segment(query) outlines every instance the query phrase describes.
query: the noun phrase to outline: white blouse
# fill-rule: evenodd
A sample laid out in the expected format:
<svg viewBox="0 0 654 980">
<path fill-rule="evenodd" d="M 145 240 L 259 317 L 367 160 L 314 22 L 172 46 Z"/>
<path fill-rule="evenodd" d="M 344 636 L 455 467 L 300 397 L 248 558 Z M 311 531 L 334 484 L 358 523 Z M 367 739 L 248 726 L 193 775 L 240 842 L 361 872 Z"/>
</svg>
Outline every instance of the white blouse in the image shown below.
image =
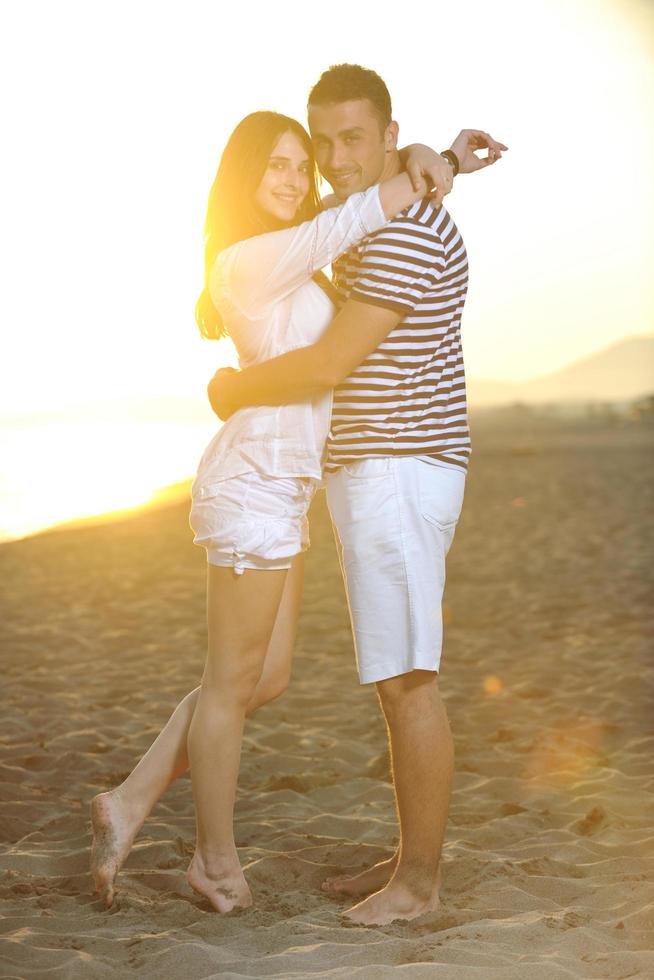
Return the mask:
<svg viewBox="0 0 654 980">
<path fill-rule="evenodd" d="M 334 316 L 334 306 L 324 291 L 310 277 L 363 238 L 384 226 L 387 220 L 380 203 L 378 185 L 366 191 L 351 195 L 343 205 L 324 211 L 311 220 L 297 226 L 253 237 L 227 248 L 217 256 L 209 278 L 209 292 L 236 347 L 242 368 L 266 361 L 288 351 L 314 343 L 320 337 Z M 320 480 L 325 444 L 329 429 L 332 398 L 331 392 L 313 399 L 281 406 L 246 407 L 237 411 L 221 427 L 202 455 L 192 491 L 195 496 L 209 495 L 214 484 L 254 469 L 272 477 L 305 477 Z"/>
</svg>

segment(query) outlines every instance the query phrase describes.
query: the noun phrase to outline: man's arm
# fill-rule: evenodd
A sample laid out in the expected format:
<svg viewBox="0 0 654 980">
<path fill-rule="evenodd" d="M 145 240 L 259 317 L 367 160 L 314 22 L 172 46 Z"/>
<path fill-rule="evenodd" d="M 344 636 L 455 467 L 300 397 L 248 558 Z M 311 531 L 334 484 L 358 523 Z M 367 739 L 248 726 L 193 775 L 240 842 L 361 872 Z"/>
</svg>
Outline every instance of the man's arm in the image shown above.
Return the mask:
<svg viewBox="0 0 654 980">
<path fill-rule="evenodd" d="M 338 313 L 323 336 L 313 345 L 297 349 L 240 372 L 220 371 L 209 381 L 208 394 L 212 408 L 220 418 L 225 419 L 238 409 L 247 406 L 285 404 L 304 400 L 334 387 L 343 380 L 380 345 L 393 328 L 399 323 L 404 313 L 350 299 Z"/>
</svg>

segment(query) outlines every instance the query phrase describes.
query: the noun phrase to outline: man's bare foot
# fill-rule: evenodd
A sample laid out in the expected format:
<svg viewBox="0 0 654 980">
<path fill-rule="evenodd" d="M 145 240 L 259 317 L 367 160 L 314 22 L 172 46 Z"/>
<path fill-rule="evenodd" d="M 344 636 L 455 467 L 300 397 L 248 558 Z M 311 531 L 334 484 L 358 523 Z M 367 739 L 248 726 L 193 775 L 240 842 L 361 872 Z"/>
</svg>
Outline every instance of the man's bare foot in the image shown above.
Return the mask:
<svg viewBox="0 0 654 980">
<path fill-rule="evenodd" d="M 380 889 L 389 882 L 397 864 L 397 853 L 392 858 L 385 860 L 354 876 L 347 876 L 343 875 L 328 878 L 321 884 L 321 890 L 335 897 L 344 896 L 357 897 L 367 895 Z"/>
<path fill-rule="evenodd" d="M 108 908 L 112 905 L 115 891 L 115 879 L 131 848 L 135 836 L 143 821 L 136 820 L 122 800 L 117 789 L 94 796 L 90 806 L 93 837 L 91 851 L 91 872 L 94 883 L 94 889 Z"/>
<path fill-rule="evenodd" d="M 222 914 L 250 907 L 253 903 L 251 892 L 239 864 L 212 869 L 208 871 L 197 850 L 192 859 L 186 874 L 187 880 L 191 887 L 199 894 L 208 899 L 215 910 Z"/>
<path fill-rule="evenodd" d="M 397 919 L 410 920 L 429 912 L 436 911 L 440 904 L 439 892 L 441 881 L 440 867 L 435 881 L 429 877 L 413 874 L 409 877 L 393 876 L 386 886 L 345 912 L 344 917 L 354 923 L 370 926 L 389 924 Z"/>
</svg>

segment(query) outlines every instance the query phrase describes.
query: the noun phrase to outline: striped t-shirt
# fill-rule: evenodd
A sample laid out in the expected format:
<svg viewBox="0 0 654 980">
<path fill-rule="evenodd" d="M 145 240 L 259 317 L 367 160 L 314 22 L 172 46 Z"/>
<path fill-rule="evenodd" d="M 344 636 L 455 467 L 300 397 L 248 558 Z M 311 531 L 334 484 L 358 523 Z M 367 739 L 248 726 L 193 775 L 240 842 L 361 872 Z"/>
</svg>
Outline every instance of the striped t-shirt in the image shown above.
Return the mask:
<svg viewBox="0 0 654 980">
<path fill-rule="evenodd" d="M 435 463 L 466 470 L 470 447 L 461 338 L 461 317 L 468 285 L 467 255 L 461 235 L 445 208 L 434 209 L 427 199 L 412 206 L 340 257 L 333 265 L 334 282 L 343 300 L 348 298 L 400 312 L 404 316 L 379 347 L 335 390 L 326 470 L 333 471 L 343 464 L 379 456 L 421 456 Z"/>
</svg>

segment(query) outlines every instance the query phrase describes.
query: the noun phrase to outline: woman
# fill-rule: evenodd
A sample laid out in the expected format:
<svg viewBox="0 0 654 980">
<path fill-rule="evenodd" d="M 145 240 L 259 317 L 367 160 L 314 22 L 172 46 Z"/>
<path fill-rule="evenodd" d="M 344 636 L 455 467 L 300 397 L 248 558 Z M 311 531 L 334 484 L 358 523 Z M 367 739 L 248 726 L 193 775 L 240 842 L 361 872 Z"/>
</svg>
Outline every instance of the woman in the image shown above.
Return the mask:
<svg viewBox="0 0 654 980">
<path fill-rule="evenodd" d="M 119 788 L 95 797 L 91 805 L 93 828 L 92 870 L 97 890 L 108 906 L 112 904 L 115 878 L 144 819 L 163 791 L 190 763 L 197 824 L 196 849 L 187 873 L 188 882 L 221 913 L 249 906 L 253 900 L 239 862 L 233 834 L 233 812 L 244 722 L 257 708 L 280 695 L 288 683 L 302 584 L 302 553 L 308 545 L 307 510 L 321 475 L 322 454 L 329 428 L 331 395 L 300 404 L 240 410 L 225 424 L 204 453 L 192 489 L 191 521 L 196 541 L 208 550 L 208 652 L 201 685 L 184 699 L 146 755 Z M 350 198 L 342 206 L 321 212 L 310 137 L 297 121 L 275 113 L 257 112 L 243 119 L 228 141 L 210 194 L 205 231 L 206 286 L 195 312 L 202 334 L 215 338 L 229 330 L 244 367 L 315 341 L 334 316 L 329 284 L 318 270 L 426 194 L 425 183 L 416 190 L 405 173 Z"/>
</svg>

